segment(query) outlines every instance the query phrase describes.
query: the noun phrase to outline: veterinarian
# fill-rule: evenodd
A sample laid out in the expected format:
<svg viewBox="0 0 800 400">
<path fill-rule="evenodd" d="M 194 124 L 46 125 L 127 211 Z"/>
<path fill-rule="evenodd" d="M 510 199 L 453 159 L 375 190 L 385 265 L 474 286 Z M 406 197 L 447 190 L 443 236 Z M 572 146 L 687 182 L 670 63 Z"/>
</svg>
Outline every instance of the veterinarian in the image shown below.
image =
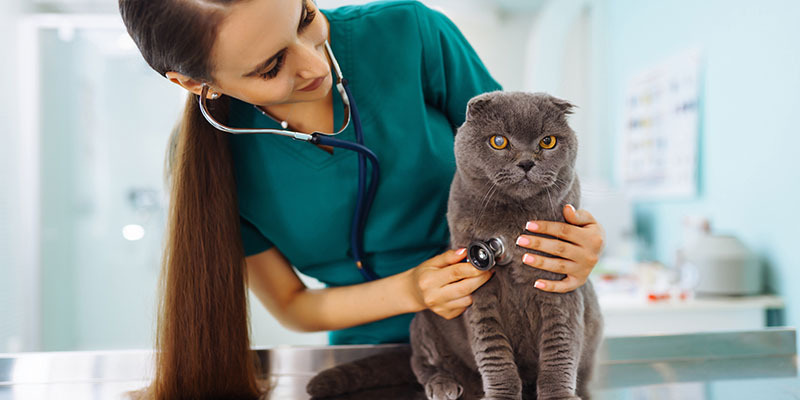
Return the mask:
<svg viewBox="0 0 800 400">
<path fill-rule="evenodd" d="M 311 0 L 119 0 L 123 20 L 146 61 L 157 72 L 190 92 L 168 155 L 171 192 L 170 212 L 164 259 L 163 288 L 158 341 L 161 356 L 157 381 L 168 387 L 172 368 L 189 382 L 195 364 L 228 363 L 243 358 L 249 347 L 245 288 L 252 290 L 267 309 L 286 327 L 300 331 L 330 331 L 331 344 L 407 342 L 411 313 L 429 308 L 446 319 L 458 316 L 471 304 L 470 294 L 492 276 L 465 263 L 464 249 L 446 251 L 449 237 L 445 215 L 449 186 L 455 170 L 453 143 L 455 129 L 464 122 L 467 101 L 475 95 L 500 88 L 455 25 L 440 13 L 413 1 L 385 2 L 320 11 Z M 353 260 L 350 235 L 358 188 L 358 155 L 350 150 L 303 142 L 272 134 L 233 135 L 216 130 L 203 116 L 197 102 L 205 86 L 208 112 L 228 127 L 286 129 L 302 133 L 335 132 L 344 124 L 345 108 L 331 56 L 335 56 L 357 107 L 365 144 L 380 160 L 381 179 L 363 231 L 363 263 L 380 278 L 366 282 Z M 567 274 L 563 281 L 537 281 L 537 289 L 565 293 L 584 284 L 602 249 L 602 229 L 588 211 L 564 208 L 565 223 L 534 221 L 519 229 L 550 234 L 564 240 L 521 237 L 517 245 L 565 258 L 533 257 L 530 265 Z M 327 288 L 313 291 L 305 287 L 292 267 L 325 283 Z M 354 120 L 337 138 L 355 143 Z"/>
</svg>

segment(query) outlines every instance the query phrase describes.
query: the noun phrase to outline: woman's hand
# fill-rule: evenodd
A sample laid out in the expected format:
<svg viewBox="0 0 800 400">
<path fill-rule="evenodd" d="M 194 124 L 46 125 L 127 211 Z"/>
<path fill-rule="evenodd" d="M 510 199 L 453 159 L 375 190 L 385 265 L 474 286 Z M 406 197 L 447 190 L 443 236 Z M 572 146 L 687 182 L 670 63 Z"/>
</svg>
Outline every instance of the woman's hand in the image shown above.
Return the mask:
<svg viewBox="0 0 800 400">
<path fill-rule="evenodd" d="M 545 291 L 562 293 L 574 290 L 583 285 L 594 267 L 597 263 L 604 244 L 604 231 L 591 214 L 585 210 L 576 210 L 572 205 L 566 205 L 562 211 L 568 223 L 545 221 L 531 221 L 527 223 L 526 230 L 532 232 L 545 234 L 559 239 L 552 239 L 529 235 L 521 235 L 517 240 L 517 245 L 559 257 L 564 259 L 542 256 L 526 253 L 522 262 L 537 268 L 567 275 L 564 279 L 559 281 L 537 280 L 534 286 Z"/>
<path fill-rule="evenodd" d="M 480 271 L 469 263 L 464 262 L 458 263 L 466 257 L 466 249 L 460 249 L 449 251 L 427 260 L 418 266 L 410 270 L 410 289 L 417 304 L 417 311 L 428 309 L 447 319 L 455 318 L 464 312 L 472 303 L 471 293 L 486 282 L 492 275 L 492 271 Z"/>
</svg>

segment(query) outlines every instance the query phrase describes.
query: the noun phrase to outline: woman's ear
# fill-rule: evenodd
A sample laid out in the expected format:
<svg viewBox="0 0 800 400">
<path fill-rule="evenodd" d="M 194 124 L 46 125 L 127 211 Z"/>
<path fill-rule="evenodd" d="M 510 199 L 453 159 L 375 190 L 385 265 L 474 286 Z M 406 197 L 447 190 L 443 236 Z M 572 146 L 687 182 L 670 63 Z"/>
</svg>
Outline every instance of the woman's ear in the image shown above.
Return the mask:
<svg viewBox="0 0 800 400">
<path fill-rule="evenodd" d="M 201 94 L 203 82 L 194 79 L 186 76 L 180 73 L 173 71 L 168 71 L 165 75 L 170 81 L 182 87 L 188 91 L 195 94 L 199 96 Z M 213 99 L 219 97 L 219 92 L 210 87 L 207 97 L 209 99 Z"/>
</svg>

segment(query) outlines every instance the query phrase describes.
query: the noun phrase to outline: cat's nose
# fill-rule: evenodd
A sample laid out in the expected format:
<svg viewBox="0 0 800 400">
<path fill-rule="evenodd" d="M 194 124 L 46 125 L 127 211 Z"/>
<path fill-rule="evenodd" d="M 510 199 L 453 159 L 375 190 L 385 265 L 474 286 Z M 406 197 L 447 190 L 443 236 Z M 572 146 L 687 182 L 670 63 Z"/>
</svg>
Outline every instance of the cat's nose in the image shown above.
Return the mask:
<svg viewBox="0 0 800 400">
<path fill-rule="evenodd" d="M 524 170 L 526 172 L 527 172 L 535 165 L 533 161 L 529 160 L 525 160 L 518 163 L 517 166 Z"/>
</svg>

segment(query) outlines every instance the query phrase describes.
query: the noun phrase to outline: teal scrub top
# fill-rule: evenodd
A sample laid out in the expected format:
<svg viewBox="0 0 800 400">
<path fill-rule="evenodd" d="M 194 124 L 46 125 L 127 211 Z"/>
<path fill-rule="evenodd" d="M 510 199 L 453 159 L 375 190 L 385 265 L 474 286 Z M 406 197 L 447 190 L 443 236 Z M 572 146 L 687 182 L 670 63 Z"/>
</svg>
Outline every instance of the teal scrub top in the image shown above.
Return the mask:
<svg viewBox="0 0 800 400">
<path fill-rule="evenodd" d="M 453 146 L 455 129 L 463 123 L 468 100 L 476 95 L 501 88 L 488 72 L 474 51 L 453 23 L 441 13 L 414 1 L 392 1 L 322 10 L 330 23 L 330 44 L 350 87 L 361 117 L 365 143 L 380 159 L 381 175 L 376 197 L 366 223 L 364 238 L 365 263 L 383 278 L 411 268 L 447 249 L 449 238 L 446 211 L 449 188 L 455 169 Z M 357 193 L 357 152 L 335 148 L 333 155 L 311 144 L 276 135 L 229 135 L 235 167 L 242 239 L 246 255 L 258 254 L 276 245 L 298 271 L 322 281 L 329 287 L 358 284 L 364 282 L 351 257 L 349 234 Z M 408 327 L 413 314 L 407 314 L 348 329 L 330 332 L 331 344 L 371 344 L 407 342 L 409 334 Z M 229 124 L 236 127 L 280 128 L 279 124 L 257 111 L 252 105 L 232 98 Z M 334 126 L 341 127 L 343 113 L 339 93 L 333 88 Z M 355 142 L 353 123 L 337 137 Z"/>
</svg>

